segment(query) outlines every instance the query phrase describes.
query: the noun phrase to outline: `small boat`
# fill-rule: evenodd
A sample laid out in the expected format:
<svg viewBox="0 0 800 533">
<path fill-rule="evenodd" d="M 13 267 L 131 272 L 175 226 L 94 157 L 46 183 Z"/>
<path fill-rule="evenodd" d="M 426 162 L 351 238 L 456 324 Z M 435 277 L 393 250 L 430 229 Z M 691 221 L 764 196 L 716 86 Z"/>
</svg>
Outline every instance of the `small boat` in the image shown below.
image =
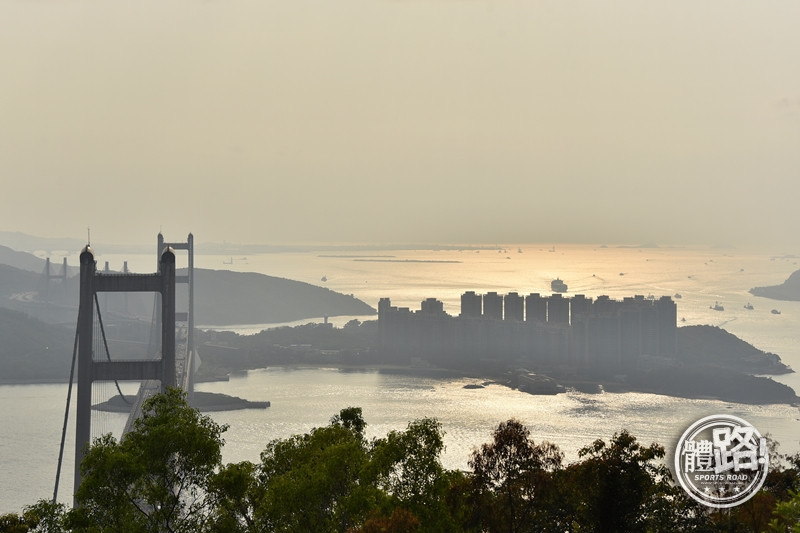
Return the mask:
<svg viewBox="0 0 800 533">
<path fill-rule="evenodd" d="M 710 309 L 717 311 L 724 311 L 724 307 L 718 302 L 714 302 L 716 303 L 712 306 L 709 306 Z"/>
<path fill-rule="evenodd" d="M 557 278 L 551 282 L 551 291 L 562 293 L 567 292 L 568 288 L 564 281 Z"/>
<path fill-rule="evenodd" d="M 744 308 L 748 310 L 753 310 L 754 308 L 754 306 L 750 303 L 748 302 L 745 306 L 744 304 Z"/>
<path fill-rule="evenodd" d="M 779 315 L 781 314 L 781 311 L 776 309 L 772 309 L 771 312 L 772 314 Z"/>
</svg>

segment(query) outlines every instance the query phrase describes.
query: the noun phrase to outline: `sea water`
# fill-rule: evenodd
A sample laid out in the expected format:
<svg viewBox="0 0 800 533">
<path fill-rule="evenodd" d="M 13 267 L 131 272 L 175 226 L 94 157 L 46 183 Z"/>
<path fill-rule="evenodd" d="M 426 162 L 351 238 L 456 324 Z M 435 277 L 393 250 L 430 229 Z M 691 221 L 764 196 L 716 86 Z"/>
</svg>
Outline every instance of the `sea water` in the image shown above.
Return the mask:
<svg viewBox="0 0 800 533">
<path fill-rule="evenodd" d="M 421 301 L 430 297 L 442 300 L 448 313 L 458 315 L 461 295 L 466 290 L 550 294 L 550 281 L 558 276 L 570 286 L 567 295 L 626 297 L 635 294 L 676 296 L 679 325 L 706 324 L 719 326 L 764 350 L 778 353 L 786 363 L 800 369 L 800 302 L 779 302 L 751 296 L 749 288 L 781 283 L 798 268 L 797 259 L 780 251 L 758 252 L 698 247 L 633 248 L 593 246 L 509 245 L 432 250 L 392 250 L 301 252 L 224 256 L 203 255 L 201 246 L 196 247 L 196 267 L 256 272 L 308 282 L 358 297 L 376 308 L 379 298 L 389 297 L 394 305 L 418 309 Z M 568 460 L 576 460 L 578 449 L 625 428 L 645 443 L 658 442 L 670 450 L 688 425 L 706 415 L 724 413 L 740 416 L 777 440 L 783 453 L 800 452 L 800 415 L 797 408 L 784 405 L 753 406 L 708 400 L 694 400 L 639 393 L 590 394 L 574 392 L 552 396 L 534 396 L 493 384 L 480 388 L 464 388 L 481 380 L 319 368 L 276 368 L 251 371 L 222 382 L 198 384 L 197 389 L 272 402 L 270 409 L 211 413 L 215 421 L 228 425 L 223 453 L 224 462 L 256 461 L 267 442 L 323 426 L 344 406 L 362 407 L 370 438 L 405 428 L 410 420 L 431 416 L 441 421 L 445 434 L 444 464 L 449 468 L 467 468 L 470 455 L 478 445 L 491 440 L 492 429 L 512 416 L 527 424 L 535 441 L 549 440 L 561 446 Z M 0 512 L 16 511 L 39 498 L 52 497 L 67 390 L 66 385 L 0 386 Z M 71 502 L 74 427 L 68 426 L 59 500 Z M 121 269 L 124 260 L 134 272 L 153 272 L 155 261 L 151 256 L 102 256 L 98 250 L 98 262 L 108 260 L 112 269 Z M 119 433 L 124 425 L 124 414 L 94 414 L 93 434 Z M 113 385 L 97 384 L 94 399 L 113 395 Z M 774 377 L 800 391 L 797 374 Z M 232 328 L 242 333 L 255 333 L 269 325 L 249 325 Z M 711 309 L 718 302 L 725 311 Z M 338 324 L 354 317 L 332 320 Z"/>
</svg>

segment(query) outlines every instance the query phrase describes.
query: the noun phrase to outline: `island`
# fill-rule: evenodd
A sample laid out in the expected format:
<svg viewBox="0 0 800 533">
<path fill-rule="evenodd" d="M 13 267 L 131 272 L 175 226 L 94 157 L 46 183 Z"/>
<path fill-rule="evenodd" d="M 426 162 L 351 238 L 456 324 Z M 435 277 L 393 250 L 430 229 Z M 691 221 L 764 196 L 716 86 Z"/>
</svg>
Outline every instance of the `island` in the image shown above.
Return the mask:
<svg viewBox="0 0 800 533">
<path fill-rule="evenodd" d="M 224 394 L 198 391 L 195 391 L 187 397 L 187 401 L 190 406 L 202 412 L 208 412 L 238 410 L 243 409 L 264 409 L 271 406 L 269 401 L 250 401 L 237 397 Z M 130 411 L 136 397 L 135 395 L 126 395 L 123 397 L 118 394 L 106 401 L 94 405 L 93 409 L 100 411 L 126 413 Z"/>
<path fill-rule="evenodd" d="M 585 392 L 645 392 L 677 397 L 720 400 L 748 404 L 797 404 L 800 400 L 790 387 L 765 376 L 792 373 L 792 369 L 783 363 L 778 355 L 762 351 L 721 328 L 712 326 L 686 326 L 677 329 L 678 351 L 676 359 L 671 361 L 651 361 L 625 374 L 583 375 L 550 369 L 539 373 L 536 368 L 522 369 L 517 361 L 501 362 L 486 360 L 473 364 L 434 364 L 418 357 L 399 360 L 377 350 L 378 321 L 354 321 L 341 328 L 314 324 L 263 331 L 256 335 L 244 336 L 229 332 L 203 332 L 200 337 L 202 343 L 199 348 L 204 355 L 199 378 L 205 380 L 226 379 L 230 373 L 272 366 L 333 366 L 341 368 L 369 368 L 388 373 L 404 373 L 437 377 L 466 377 L 485 382 L 499 383 L 535 394 L 551 394 L 574 390 Z"/>
<path fill-rule="evenodd" d="M 790 275 L 781 285 L 758 287 L 751 288 L 749 292 L 756 296 L 777 300 L 794 301 L 800 301 L 800 269 Z"/>
</svg>

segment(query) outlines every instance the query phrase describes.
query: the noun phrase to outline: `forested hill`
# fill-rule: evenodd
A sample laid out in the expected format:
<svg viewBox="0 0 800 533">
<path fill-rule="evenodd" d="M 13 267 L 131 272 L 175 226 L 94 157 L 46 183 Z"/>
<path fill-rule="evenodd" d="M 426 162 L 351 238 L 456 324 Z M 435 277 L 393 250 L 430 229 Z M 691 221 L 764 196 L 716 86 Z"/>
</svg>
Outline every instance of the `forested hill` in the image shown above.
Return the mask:
<svg viewBox="0 0 800 533">
<path fill-rule="evenodd" d="M 800 269 L 791 274 L 788 279 L 779 285 L 752 288 L 749 292 L 756 296 L 779 300 L 800 301 Z"/>
</svg>

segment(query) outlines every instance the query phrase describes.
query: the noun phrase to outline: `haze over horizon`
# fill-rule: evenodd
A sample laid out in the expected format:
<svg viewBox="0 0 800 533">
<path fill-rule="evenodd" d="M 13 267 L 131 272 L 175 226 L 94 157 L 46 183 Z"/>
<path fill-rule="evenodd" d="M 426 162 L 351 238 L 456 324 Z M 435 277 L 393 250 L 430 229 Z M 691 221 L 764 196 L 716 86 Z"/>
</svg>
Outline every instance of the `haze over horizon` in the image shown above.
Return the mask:
<svg viewBox="0 0 800 533">
<path fill-rule="evenodd" d="M 798 246 L 797 214 L 800 180 L 800 3 L 785 1 L 755 4 L 739 1 L 645 3 L 617 0 L 602 3 L 511 0 L 343 0 L 158 2 L 149 0 L 130 4 L 86 2 L 3 2 L 0 6 L 0 167 L 4 193 L 0 202 L 0 229 L 45 237 L 85 238 L 90 226 L 93 241 L 150 245 L 159 229 L 170 240 L 192 233 L 202 242 L 269 243 L 301 242 L 632 243 Z"/>
</svg>

